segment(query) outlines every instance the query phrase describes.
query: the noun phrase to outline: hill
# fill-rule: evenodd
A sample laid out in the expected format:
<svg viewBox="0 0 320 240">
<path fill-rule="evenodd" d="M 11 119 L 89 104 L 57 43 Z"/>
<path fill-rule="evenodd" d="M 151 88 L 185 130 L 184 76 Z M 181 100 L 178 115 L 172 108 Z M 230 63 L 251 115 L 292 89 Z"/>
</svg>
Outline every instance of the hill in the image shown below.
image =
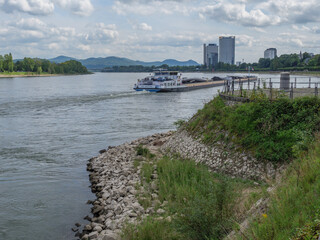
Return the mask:
<svg viewBox="0 0 320 240">
<path fill-rule="evenodd" d="M 60 63 L 63 62 L 70 60 L 76 60 L 80 62 L 86 67 L 89 69 L 102 69 L 106 67 L 121 66 L 131 66 L 135 65 L 150 66 L 160 66 L 164 64 L 166 64 L 169 66 L 193 66 L 198 65 L 200 64 L 195 61 L 191 60 L 185 61 L 180 61 L 173 59 L 167 59 L 163 61 L 145 62 L 143 61 L 133 60 L 126 58 L 122 58 L 113 56 L 102 58 L 103 57 L 94 58 L 80 59 L 76 59 L 71 57 L 63 56 L 58 56 L 58 57 L 50 59 L 48 59 L 52 62 Z"/>
</svg>

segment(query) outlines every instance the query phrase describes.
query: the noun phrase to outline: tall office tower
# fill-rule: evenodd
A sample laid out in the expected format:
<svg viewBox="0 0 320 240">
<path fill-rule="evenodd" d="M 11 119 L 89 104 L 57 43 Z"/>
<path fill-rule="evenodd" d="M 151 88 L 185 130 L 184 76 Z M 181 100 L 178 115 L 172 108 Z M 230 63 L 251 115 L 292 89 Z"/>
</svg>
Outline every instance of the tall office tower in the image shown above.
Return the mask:
<svg viewBox="0 0 320 240">
<path fill-rule="evenodd" d="M 225 37 L 220 36 L 219 39 L 219 62 L 226 63 L 234 65 L 235 63 L 235 36 Z"/>
<path fill-rule="evenodd" d="M 204 65 L 208 67 L 210 66 L 213 67 L 218 63 L 218 48 L 217 44 L 207 44 L 209 45 L 204 44 Z"/>
<path fill-rule="evenodd" d="M 273 58 L 277 57 L 277 49 L 275 48 L 270 48 L 264 51 L 264 58 L 275 59 Z"/>
</svg>

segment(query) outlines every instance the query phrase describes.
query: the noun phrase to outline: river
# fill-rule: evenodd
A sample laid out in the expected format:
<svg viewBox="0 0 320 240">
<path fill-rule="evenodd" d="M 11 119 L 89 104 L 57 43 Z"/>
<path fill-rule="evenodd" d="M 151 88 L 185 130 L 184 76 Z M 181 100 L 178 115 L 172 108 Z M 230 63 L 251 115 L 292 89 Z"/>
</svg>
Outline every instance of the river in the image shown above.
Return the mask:
<svg viewBox="0 0 320 240">
<path fill-rule="evenodd" d="M 83 218 L 90 213 L 90 205 L 86 204 L 87 200 L 95 198 L 90 191 L 86 164 L 88 159 L 98 154 L 98 150 L 158 132 L 164 132 L 175 129 L 174 122 L 180 119 L 188 119 L 207 101 L 213 98 L 219 88 L 211 88 L 179 93 L 157 93 L 135 92 L 132 88 L 137 79 L 147 75 L 144 73 L 98 73 L 90 75 L 45 77 L 6 78 L 0 78 L 0 239 L 12 240 L 17 239 L 29 240 L 34 239 L 73 239 L 74 234 L 71 230 L 76 222 L 84 224 Z M 188 73 L 183 76 L 206 77 L 212 77 L 213 74 Z M 226 74 L 214 74 L 224 76 Z"/>
</svg>

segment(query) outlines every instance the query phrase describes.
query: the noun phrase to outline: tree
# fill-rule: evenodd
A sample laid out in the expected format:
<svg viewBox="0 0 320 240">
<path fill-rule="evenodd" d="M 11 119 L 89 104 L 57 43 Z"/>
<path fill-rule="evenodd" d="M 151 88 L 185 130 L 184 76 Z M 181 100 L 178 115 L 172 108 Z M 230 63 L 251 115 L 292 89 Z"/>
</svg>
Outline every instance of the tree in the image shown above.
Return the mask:
<svg viewBox="0 0 320 240">
<path fill-rule="evenodd" d="M 0 72 L 3 72 L 4 70 L 4 58 L 1 54 L 0 56 Z"/>
<path fill-rule="evenodd" d="M 42 69 L 40 65 L 38 68 L 37 66 L 37 74 L 39 74 L 39 76 L 42 72 Z"/>
</svg>

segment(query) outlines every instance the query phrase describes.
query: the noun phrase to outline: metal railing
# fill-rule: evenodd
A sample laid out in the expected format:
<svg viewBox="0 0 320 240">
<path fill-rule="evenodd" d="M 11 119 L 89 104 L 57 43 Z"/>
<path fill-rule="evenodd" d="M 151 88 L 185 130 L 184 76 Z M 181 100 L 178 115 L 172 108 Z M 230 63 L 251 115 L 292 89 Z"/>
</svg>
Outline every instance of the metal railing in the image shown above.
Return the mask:
<svg viewBox="0 0 320 240">
<path fill-rule="evenodd" d="M 262 92 L 267 95 L 271 99 L 281 94 L 286 95 L 291 99 L 295 97 L 304 96 L 319 96 L 318 88 L 320 81 L 320 79 L 316 77 L 295 77 L 291 79 L 291 80 L 285 89 L 280 89 L 280 78 L 260 78 L 241 80 L 225 80 L 223 89 L 222 94 L 229 95 L 237 97 L 249 97 L 254 94 L 258 91 Z"/>
</svg>

